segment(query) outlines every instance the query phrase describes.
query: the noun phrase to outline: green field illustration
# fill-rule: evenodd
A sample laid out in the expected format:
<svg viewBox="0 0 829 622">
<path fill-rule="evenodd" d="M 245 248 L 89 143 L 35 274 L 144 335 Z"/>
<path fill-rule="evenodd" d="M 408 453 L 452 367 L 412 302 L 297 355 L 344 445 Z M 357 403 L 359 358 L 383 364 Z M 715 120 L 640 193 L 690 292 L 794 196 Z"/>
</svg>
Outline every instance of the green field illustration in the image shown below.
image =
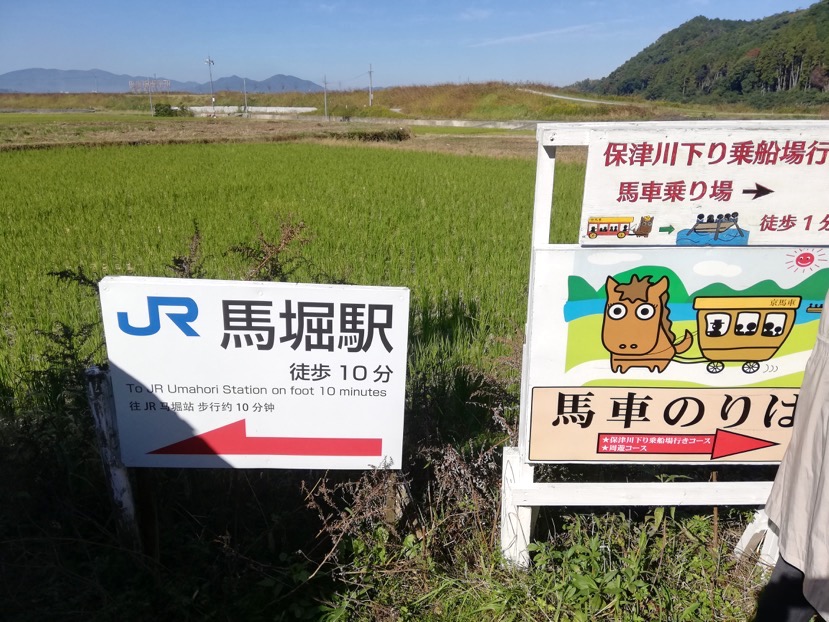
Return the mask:
<svg viewBox="0 0 829 622">
<path fill-rule="evenodd" d="M 767 279 L 738 291 L 725 283 L 713 282 L 690 292 L 677 272 L 663 266 L 642 266 L 635 269 L 608 275 L 604 287 L 594 288 L 581 276 L 569 276 L 565 317 L 567 325 L 566 371 L 579 370 L 590 375 L 583 385 L 628 386 L 633 375 L 641 386 L 702 387 L 722 384 L 726 378 L 737 387 L 800 387 L 805 362 L 815 342 L 823 299 L 829 286 L 829 269 L 818 270 L 792 287 L 785 288 Z"/>
</svg>

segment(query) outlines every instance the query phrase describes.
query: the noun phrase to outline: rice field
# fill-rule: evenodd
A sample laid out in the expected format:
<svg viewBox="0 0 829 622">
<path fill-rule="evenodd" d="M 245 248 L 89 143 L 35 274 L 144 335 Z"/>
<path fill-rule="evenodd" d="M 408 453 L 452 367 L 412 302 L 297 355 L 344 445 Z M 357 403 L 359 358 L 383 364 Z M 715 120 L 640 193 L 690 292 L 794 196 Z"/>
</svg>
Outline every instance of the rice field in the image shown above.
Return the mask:
<svg viewBox="0 0 829 622">
<path fill-rule="evenodd" d="M 168 267 L 173 257 L 185 254 L 198 223 L 205 277 L 225 279 L 243 279 L 246 267 L 230 247 L 253 243 L 261 231 L 267 239 L 279 238 L 279 223 L 289 219 L 304 222 L 311 241 L 301 251 L 317 272 L 355 284 L 407 286 L 412 290 L 412 307 L 426 314 L 447 304 L 463 307 L 471 330 L 458 357 L 466 363 L 486 364 L 486 339 L 521 332 L 525 319 L 535 164 L 529 161 L 393 151 L 389 149 L 290 143 L 280 144 L 73 147 L 1 153 L 0 220 L 3 253 L 0 257 L 0 294 L 5 302 L 0 357 L 0 380 L 10 385 L 20 370 L 40 367 L 44 332 L 60 322 L 74 327 L 97 321 L 97 301 L 75 285 L 58 281 L 50 272 L 81 269 L 94 279 L 111 274 L 174 276 Z M 564 192 L 577 195 L 578 165 L 568 165 L 557 178 Z"/>
<path fill-rule="evenodd" d="M 73 147 L 0 152 L 0 295 L 4 301 L 0 334 L 0 411 L 4 444 L 0 457 L 3 539 L 10 612 L 28 620 L 63 614 L 79 619 L 206 618 L 255 619 L 288 611 L 306 619 L 378 619 L 377 611 L 409 611 L 410 619 L 487 616 L 493 619 L 563 616 L 645 620 L 664 617 L 736 620 L 753 606 L 755 571 L 735 568 L 719 525 L 743 524 L 731 514 L 720 523 L 657 508 L 635 519 L 622 513 L 563 518 L 560 534 L 535 544 L 535 571 L 514 574 L 496 561 L 498 446 L 506 436 L 492 416 L 501 412 L 499 395 L 475 404 L 476 375 L 453 374 L 461 364 L 487 372 L 522 339 L 526 312 L 535 161 L 414 152 L 375 147 L 293 143 Z M 49 275 L 66 269 L 96 279 L 111 274 L 173 276 L 173 258 L 187 254 L 198 222 L 203 277 L 243 279 L 248 268 L 232 246 L 255 245 L 259 235 L 276 242 L 285 221 L 305 223 L 309 242 L 298 249 L 310 264 L 298 278 L 325 278 L 357 284 L 407 286 L 412 290 L 410 368 L 445 373 L 443 381 L 413 383 L 411 487 L 431 509 L 421 517 L 427 538 L 416 539 L 416 523 L 405 517 L 394 536 L 370 512 L 396 479 L 362 480 L 352 488 L 320 486 L 345 498 L 319 521 L 308 512 L 308 496 L 298 483 L 309 474 L 223 472 L 169 469 L 155 474 L 161 558 L 139 558 L 118 544 L 98 458 L 90 440 L 87 404 L 72 375 L 75 361 L 50 361 L 47 334 L 57 323 L 76 328 L 99 321 L 98 302 L 91 290 Z M 583 163 L 558 163 L 552 242 L 574 242 L 584 173 Z M 30 398 L 7 410 L 36 370 L 48 370 Z M 344 537 L 341 557 L 325 558 L 326 535 Z M 482 438 L 480 452 L 469 439 Z"/>
</svg>

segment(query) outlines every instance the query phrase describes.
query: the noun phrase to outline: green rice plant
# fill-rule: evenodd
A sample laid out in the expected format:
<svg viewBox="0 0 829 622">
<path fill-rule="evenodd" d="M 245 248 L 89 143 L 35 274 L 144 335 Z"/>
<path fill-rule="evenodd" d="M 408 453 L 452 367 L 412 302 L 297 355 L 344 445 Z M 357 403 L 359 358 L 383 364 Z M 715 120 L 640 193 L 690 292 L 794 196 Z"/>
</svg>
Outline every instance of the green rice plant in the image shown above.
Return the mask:
<svg viewBox="0 0 829 622">
<path fill-rule="evenodd" d="M 5 251 L 0 259 L 0 292 L 6 301 L 1 369 L 36 366 L 42 362 L 42 341 L 37 335 L 60 321 L 76 327 L 97 319 L 97 301 L 57 284 L 48 273 L 82 268 L 90 275 L 124 274 L 172 276 L 167 265 L 192 236 L 192 222 L 199 221 L 203 275 L 218 278 L 244 278 L 243 260 L 227 250 L 250 242 L 260 231 L 270 238 L 283 218 L 291 215 L 307 223 L 310 241 L 302 254 L 321 272 L 355 284 L 408 286 L 412 289 L 415 309 L 422 301 L 468 300 L 475 312 L 463 330 L 484 336 L 483 340 L 464 338 L 457 359 L 478 364 L 488 359 L 487 336 L 509 335 L 525 321 L 534 168 L 531 162 L 302 144 L 249 145 L 191 145 L 57 149 L 1 153 L 5 181 L 0 188 L 0 223 Z"/>
<path fill-rule="evenodd" d="M 0 433 L 15 432 L 14 450 L 31 452 L 43 466 L 27 474 L 37 485 L 35 499 L 15 500 L 15 507 L 27 509 L 25 531 L 42 499 L 107 517 L 95 457 L 89 438 L 78 369 L 103 357 L 101 333 L 93 329 L 100 313 L 92 284 L 105 274 L 278 279 L 295 267 L 291 280 L 325 274 L 348 283 L 408 286 L 412 291 L 406 448 L 414 519 L 388 520 L 383 503 L 389 482 L 398 483 L 396 472 L 368 473 L 378 487 L 352 488 L 376 514 L 360 514 L 358 503 L 344 495 L 348 523 L 333 557 L 276 549 L 279 535 L 294 548 L 295 532 L 281 526 L 291 512 L 281 507 L 291 483 L 285 473 L 164 473 L 160 495 L 163 545 L 173 552 L 163 566 L 136 570 L 123 554 L 92 555 L 94 544 L 73 536 L 73 545 L 53 554 L 49 538 L 35 547 L 22 538 L 14 541 L 15 560 L 36 559 L 41 574 L 27 570 L 21 586 L 37 575 L 53 593 L 78 596 L 65 606 L 115 619 L 128 609 L 136 619 L 155 617 L 364 620 L 739 620 L 746 604 L 724 578 L 732 567 L 723 550 L 710 550 L 710 525 L 705 517 L 676 516 L 659 507 L 643 519 L 620 515 L 563 517 L 560 532 L 534 545 L 534 566 L 527 574 L 504 568 L 497 552 L 498 447 L 507 439 L 516 397 L 493 374 L 525 320 L 534 168 L 532 162 L 410 153 L 335 145 L 265 144 L 54 149 L 0 153 L 5 182 L 0 188 L 0 217 L 6 252 L 0 261 L 0 286 L 5 300 L 0 367 Z M 557 179 L 552 240 L 573 242 L 584 168 L 562 164 Z M 92 541 L 90 523 L 80 512 L 54 513 L 62 519 L 54 534 L 81 533 Z M 286 236 L 301 243 L 301 262 L 284 267 L 277 243 Z M 51 571 L 58 566 L 93 575 L 85 591 Z M 0 526 L 10 533 L 13 519 L 0 513 Z M 147 593 L 158 593 L 158 603 L 141 600 Z M 227 495 L 232 503 L 214 504 L 218 494 Z M 493 423 L 497 414 L 505 419 L 504 430 Z"/>
</svg>

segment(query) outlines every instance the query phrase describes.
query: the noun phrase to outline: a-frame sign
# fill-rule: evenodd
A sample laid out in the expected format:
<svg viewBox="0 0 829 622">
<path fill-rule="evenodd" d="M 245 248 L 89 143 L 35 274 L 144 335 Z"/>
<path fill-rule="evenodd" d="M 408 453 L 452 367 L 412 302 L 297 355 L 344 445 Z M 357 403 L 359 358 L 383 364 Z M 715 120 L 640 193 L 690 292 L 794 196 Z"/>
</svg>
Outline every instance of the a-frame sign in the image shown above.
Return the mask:
<svg viewBox="0 0 829 622">
<path fill-rule="evenodd" d="M 685 123 L 540 124 L 537 130 L 538 152 L 526 338 L 523 363 L 518 447 L 505 449 L 502 505 L 502 548 L 509 561 L 528 564 L 527 548 L 536 509 L 541 506 L 685 505 L 764 505 L 772 483 L 755 481 L 605 484 L 596 482 L 534 483 L 535 463 L 774 464 L 780 461 L 789 439 L 804 367 L 816 338 L 821 308 L 829 283 L 829 209 L 823 199 L 829 192 L 829 122 L 689 122 Z M 557 147 L 587 146 L 585 187 L 577 245 L 549 244 L 551 219 L 558 217 L 553 195 Z"/>
</svg>

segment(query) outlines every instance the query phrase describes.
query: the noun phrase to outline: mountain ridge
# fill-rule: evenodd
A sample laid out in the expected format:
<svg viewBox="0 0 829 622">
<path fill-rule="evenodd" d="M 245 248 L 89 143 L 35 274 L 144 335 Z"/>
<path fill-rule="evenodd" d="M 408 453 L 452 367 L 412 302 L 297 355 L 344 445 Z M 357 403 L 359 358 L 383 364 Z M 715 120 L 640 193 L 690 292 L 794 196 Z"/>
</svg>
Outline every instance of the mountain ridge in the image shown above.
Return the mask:
<svg viewBox="0 0 829 622">
<path fill-rule="evenodd" d="M 712 101 L 760 103 L 764 100 L 810 102 L 829 102 L 829 0 L 820 0 L 807 8 L 749 21 L 714 19 L 698 16 L 661 36 L 653 43 L 600 80 L 586 80 L 572 85 L 581 91 L 607 95 L 634 95 L 654 100 L 683 101 Z"/>
<path fill-rule="evenodd" d="M 37 68 L 29 68 L 0 74 L 0 92 L 13 93 L 112 93 L 144 92 L 153 85 L 153 92 L 181 92 L 203 94 L 227 90 L 256 93 L 283 92 L 315 92 L 322 91 L 323 87 L 313 82 L 289 75 L 277 74 L 260 81 L 235 76 L 217 78 L 210 82 L 200 83 L 193 81 L 182 82 L 161 77 L 135 76 L 124 74 L 116 74 L 99 69 L 79 70 L 68 70 Z"/>
</svg>

